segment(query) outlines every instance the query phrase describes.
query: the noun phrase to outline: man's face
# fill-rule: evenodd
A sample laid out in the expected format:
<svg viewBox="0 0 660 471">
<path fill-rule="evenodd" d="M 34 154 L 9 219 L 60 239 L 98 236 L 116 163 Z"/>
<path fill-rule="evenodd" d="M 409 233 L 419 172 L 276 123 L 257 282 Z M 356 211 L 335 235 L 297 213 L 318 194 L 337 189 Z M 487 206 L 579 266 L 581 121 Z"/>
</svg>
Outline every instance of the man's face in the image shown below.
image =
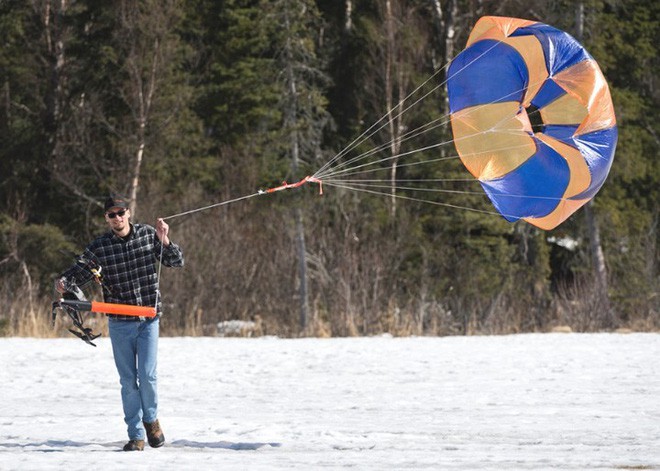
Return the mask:
<svg viewBox="0 0 660 471">
<path fill-rule="evenodd" d="M 113 207 L 106 211 L 105 215 L 105 219 L 111 229 L 116 232 L 120 233 L 124 231 L 128 226 L 128 222 L 130 215 L 130 210 L 125 208 L 117 207 Z"/>
</svg>

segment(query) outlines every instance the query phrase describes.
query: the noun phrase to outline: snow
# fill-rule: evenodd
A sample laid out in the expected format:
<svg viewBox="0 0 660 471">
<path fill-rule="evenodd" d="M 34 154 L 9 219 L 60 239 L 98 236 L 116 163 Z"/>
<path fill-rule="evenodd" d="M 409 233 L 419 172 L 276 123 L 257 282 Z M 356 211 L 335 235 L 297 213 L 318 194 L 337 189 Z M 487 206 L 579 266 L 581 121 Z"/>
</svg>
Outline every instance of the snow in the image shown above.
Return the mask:
<svg viewBox="0 0 660 471">
<path fill-rule="evenodd" d="M 0 470 L 148 470 L 212 469 L 245 470 L 389 469 L 536 470 L 660 469 L 660 334 L 629 334 L 530 334 L 513 336 L 313 339 L 240 338 L 161 338 L 159 363 L 160 419 L 168 443 L 162 448 L 130 453 L 118 451 L 126 440 L 117 377 L 108 338 L 100 338 L 96 349 L 76 339 L 0 338 Z"/>
</svg>

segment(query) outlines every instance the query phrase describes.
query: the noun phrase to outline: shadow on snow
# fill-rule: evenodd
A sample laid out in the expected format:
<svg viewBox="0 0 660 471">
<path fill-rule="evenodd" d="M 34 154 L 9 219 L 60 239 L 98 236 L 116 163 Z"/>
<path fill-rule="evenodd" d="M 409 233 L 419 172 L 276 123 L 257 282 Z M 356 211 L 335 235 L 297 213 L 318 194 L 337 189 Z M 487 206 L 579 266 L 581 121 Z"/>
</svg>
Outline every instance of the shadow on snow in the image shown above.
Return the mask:
<svg viewBox="0 0 660 471">
<path fill-rule="evenodd" d="M 42 442 L 22 443 L 0 443 L 0 449 L 10 449 L 14 448 L 33 449 L 32 451 L 43 452 L 47 453 L 54 452 L 64 452 L 68 448 L 81 448 L 91 446 L 99 446 L 111 448 L 118 448 L 120 452 L 124 442 L 99 443 L 95 442 L 80 442 L 68 440 L 47 440 Z M 281 447 L 282 443 L 272 442 L 231 442 L 227 441 L 209 442 L 203 442 L 188 440 L 175 440 L 170 443 L 166 443 L 164 447 L 211 449 L 223 449 L 239 451 L 250 450 L 257 450 L 264 447 Z"/>
</svg>

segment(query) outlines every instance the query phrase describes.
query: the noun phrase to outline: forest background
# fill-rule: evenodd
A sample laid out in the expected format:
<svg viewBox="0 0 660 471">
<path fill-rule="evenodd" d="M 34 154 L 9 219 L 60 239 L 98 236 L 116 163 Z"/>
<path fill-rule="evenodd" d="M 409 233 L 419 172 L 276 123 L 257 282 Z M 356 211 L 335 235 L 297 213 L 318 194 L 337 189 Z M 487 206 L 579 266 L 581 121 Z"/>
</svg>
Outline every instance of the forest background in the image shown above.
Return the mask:
<svg viewBox="0 0 660 471">
<path fill-rule="evenodd" d="M 610 85 L 619 127 L 619 141 L 610 176 L 592 203 L 554 230 L 543 231 L 523 222 L 512 224 L 486 212 L 493 209 L 477 187 L 439 182 L 420 186 L 437 192 L 389 187 L 372 193 L 326 186 L 321 197 L 315 184 L 253 198 L 170 220 L 171 236 L 184 250 L 187 265 L 181 270 L 163 270 L 161 283 L 165 307 L 161 331 L 167 335 L 213 335 L 218 321 L 253 320 L 259 333 L 285 336 L 411 335 L 491 334 L 542 331 L 565 325 L 576 331 L 660 329 L 658 232 L 660 175 L 658 125 L 658 2 L 653 0 L 491 0 L 156 0 L 107 2 L 88 0 L 0 0 L 0 331 L 4 335 L 55 335 L 49 326 L 54 277 L 104 228 L 102 201 L 112 191 L 130 197 L 134 220 L 153 224 L 157 218 L 243 196 L 312 174 L 382 117 L 384 125 L 358 146 L 357 152 L 379 149 L 393 157 L 378 164 L 382 180 L 466 178 L 452 145 L 436 147 L 429 144 L 452 140 L 449 126 L 439 127 L 413 144 L 402 139 L 406 131 L 443 117 L 447 113 L 444 67 L 463 48 L 472 25 L 483 15 L 512 16 L 545 22 L 578 37 L 599 64 Z M 388 111 L 432 76 L 437 90 L 401 116 Z M 414 167 L 395 157 L 407 152 Z"/>
</svg>

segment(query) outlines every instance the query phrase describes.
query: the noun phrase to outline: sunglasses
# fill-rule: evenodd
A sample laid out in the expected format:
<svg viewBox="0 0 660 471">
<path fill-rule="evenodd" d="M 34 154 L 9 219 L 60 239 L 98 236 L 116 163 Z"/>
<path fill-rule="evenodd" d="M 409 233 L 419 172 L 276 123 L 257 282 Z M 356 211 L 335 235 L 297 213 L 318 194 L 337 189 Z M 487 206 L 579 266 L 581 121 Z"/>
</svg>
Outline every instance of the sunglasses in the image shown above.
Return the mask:
<svg viewBox="0 0 660 471">
<path fill-rule="evenodd" d="M 113 219 L 118 216 L 122 217 L 125 215 L 126 211 L 127 210 L 119 210 L 121 211 L 114 212 L 110 212 L 106 213 L 108 217 L 108 218 Z"/>
</svg>

